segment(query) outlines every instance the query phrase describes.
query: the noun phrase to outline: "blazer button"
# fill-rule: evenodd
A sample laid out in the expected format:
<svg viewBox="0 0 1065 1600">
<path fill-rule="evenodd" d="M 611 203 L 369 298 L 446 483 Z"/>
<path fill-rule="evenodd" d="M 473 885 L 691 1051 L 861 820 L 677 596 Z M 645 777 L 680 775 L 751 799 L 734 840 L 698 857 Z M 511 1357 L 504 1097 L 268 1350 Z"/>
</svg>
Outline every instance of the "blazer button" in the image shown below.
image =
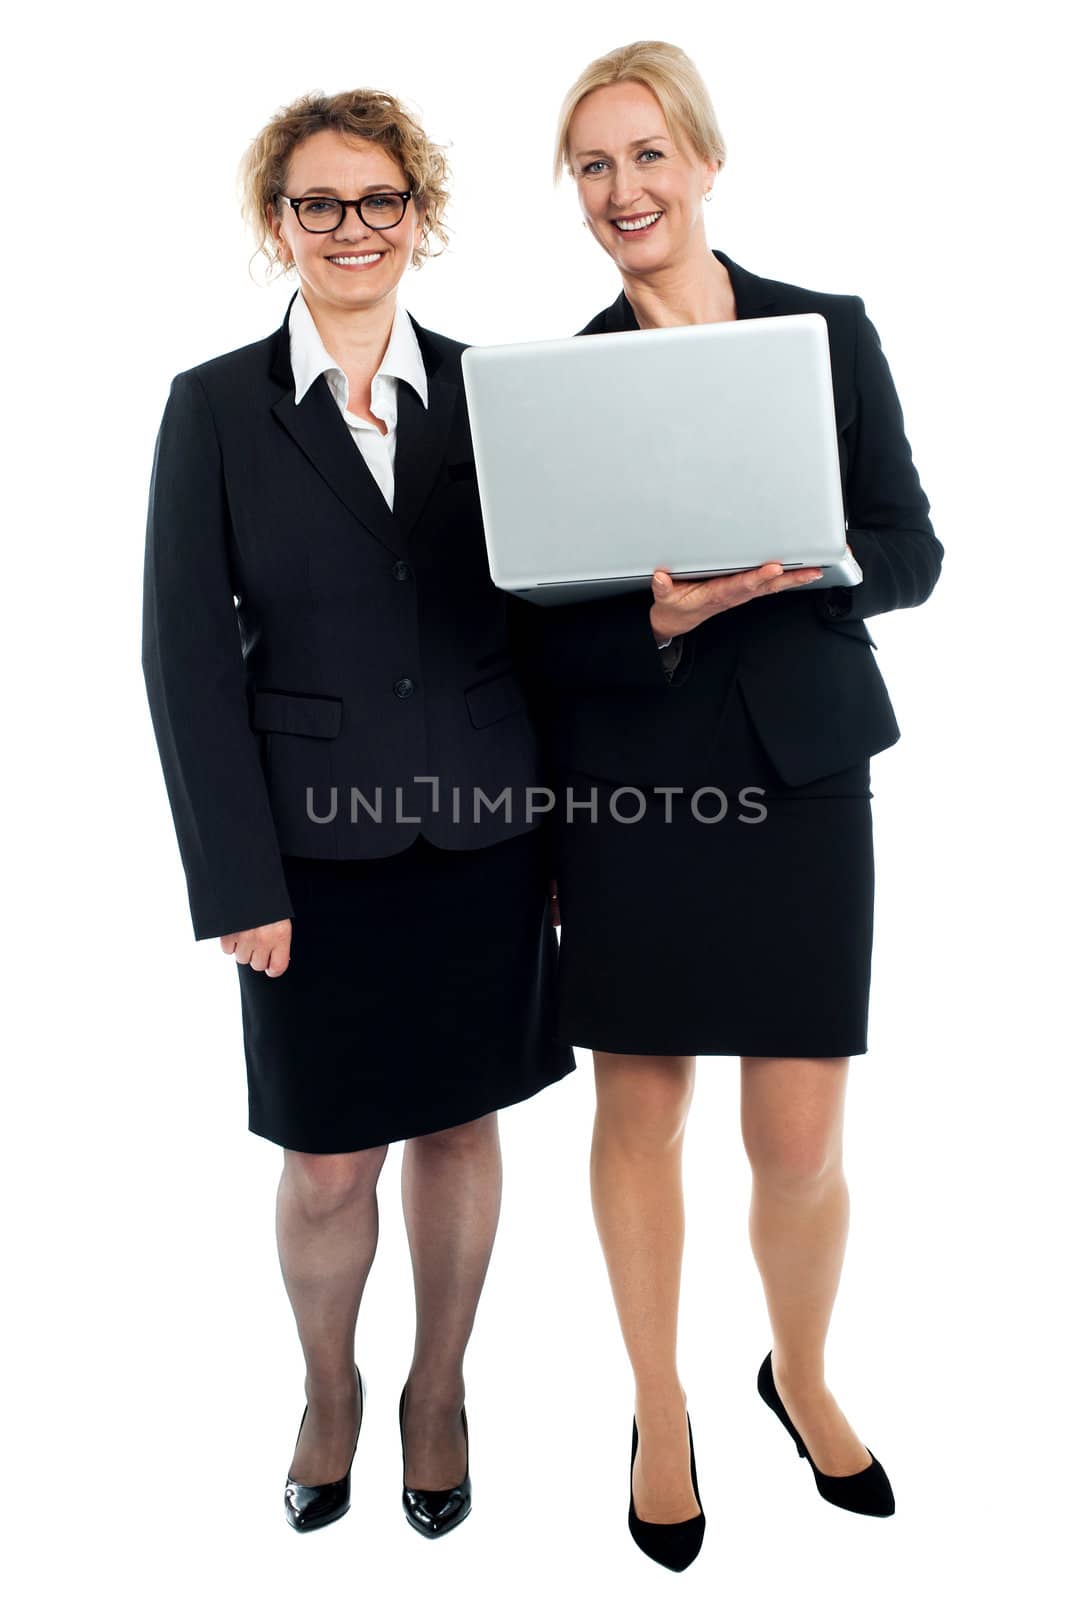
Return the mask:
<svg viewBox="0 0 1065 1600">
<path fill-rule="evenodd" d="M 412 575 L 412 570 L 409 564 L 403 560 L 397 560 L 394 564 L 392 570 L 392 576 L 398 581 L 407 581 Z"/>
<path fill-rule="evenodd" d="M 395 695 L 399 698 L 406 698 L 413 694 L 415 689 L 414 681 L 408 677 L 402 677 L 394 682 L 393 689 Z"/>
</svg>

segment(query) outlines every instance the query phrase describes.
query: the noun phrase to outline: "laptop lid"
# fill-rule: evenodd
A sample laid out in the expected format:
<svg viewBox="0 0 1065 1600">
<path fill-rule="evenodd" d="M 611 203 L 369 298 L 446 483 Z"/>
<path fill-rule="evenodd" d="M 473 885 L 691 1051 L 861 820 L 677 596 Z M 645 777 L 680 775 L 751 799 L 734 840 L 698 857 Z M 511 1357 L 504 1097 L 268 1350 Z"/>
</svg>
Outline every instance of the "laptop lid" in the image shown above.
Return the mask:
<svg viewBox="0 0 1065 1600">
<path fill-rule="evenodd" d="M 657 565 L 684 579 L 733 572 L 776 560 L 789 567 L 843 563 L 846 539 L 827 329 L 823 316 L 813 313 L 467 349 L 462 359 L 491 575 L 497 586 L 536 599 L 573 599 L 647 585 Z"/>
</svg>

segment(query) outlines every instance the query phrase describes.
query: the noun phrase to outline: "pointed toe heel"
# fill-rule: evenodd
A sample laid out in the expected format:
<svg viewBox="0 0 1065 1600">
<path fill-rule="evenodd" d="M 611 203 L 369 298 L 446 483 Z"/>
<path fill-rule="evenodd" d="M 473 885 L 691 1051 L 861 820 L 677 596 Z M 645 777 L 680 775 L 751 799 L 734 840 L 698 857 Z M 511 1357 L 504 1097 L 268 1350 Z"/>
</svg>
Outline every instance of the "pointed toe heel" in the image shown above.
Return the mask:
<svg viewBox="0 0 1065 1600">
<path fill-rule="evenodd" d="M 466 1444 L 466 1470 L 461 1482 L 454 1486 L 438 1490 L 410 1489 L 404 1481 L 402 1489 L 402 1504 L 405 1517 L 410 1526 L 427 1538 L 438 1538 L 452 1530 L 468 1516 L 472 1508 L 472 1495 L 469 1468 L 469 1438 L 466 1412 L 464 1404 L 460 1413 Z M 399 1424 L 405 1476 L 405 1450 L 403 1444 L 403 1419 L 406 1388 L 405 1383 L 399 1399 Z"/>
<path fill-rule="evenodd" d="M 641 1552 L 651 1559 L 673 1571 L 683 1571 L 698 1557 L 703 1542 L 706 1521 L 698 1488 L 693 1436 L 689 1416 L 688 1423 L 690 1454 L 690 1468 L 693 1490 L 700 1509 L 696 1516 L 677 1523 L 657 1523 L 644 1521 L 636 1515 L 632 1485 L 632 1477 L 639 1441 L 637 1425 L 634 1416 L 630 1465 L 630 1494 L 628 1520 L 630 1534 Z"/>
<path fill-rule="evenodd" d="M 796 1446 L 799 1457 L 809 1460 L 817 1489 L 823 1499 L 841 1508 L 858 1514 L 885 1517 L 894 1514 L 896 1507 L 892 1488 L 884 1468 L 870 1449 L 871 1460 L 866 1468 L 849 1475 L 832 1475 L 821 1473 L 811 1458 L 778 1393 L 773 1375 L 770 1351 L 765 1358 L 757 1375 L 757 1388 L 761 1397 L 785 1427 Z"/>
<path fill-rule="evenodd" d="M 358 1435 L 348 1469 L 341 1479 L 318 1485 L 302 1485 L 288 1476 L 284 1492 L 284 1502 L 286 1517 L 290 1525 L 298 1532 L 312 1531 L 337 1520 L 350 1509 L 351 1468 L 358 1445 Z M 361 1433 L 365 1403 L 366 1389 L 361 1372 L 356 1365 L 360 1399 L 359 1437 Z M 305 1407 L 296 1443 L 297 1447 L 307 1411 Z"/>
</svg>

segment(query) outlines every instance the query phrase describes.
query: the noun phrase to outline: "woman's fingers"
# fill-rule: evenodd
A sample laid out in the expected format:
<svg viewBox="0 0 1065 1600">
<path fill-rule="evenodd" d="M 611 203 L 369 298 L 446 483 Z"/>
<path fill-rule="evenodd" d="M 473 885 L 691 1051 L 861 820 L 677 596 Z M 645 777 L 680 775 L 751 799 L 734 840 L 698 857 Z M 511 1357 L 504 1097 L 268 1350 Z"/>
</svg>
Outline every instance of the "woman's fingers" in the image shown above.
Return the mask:
<svg viewBox="0 0 1065 1600">
<path fill-rule="evenodd" d="M 286 930 L 274 942 L 270 950 L 267 964 L 263 969 L 268 977 L 277 977 L 283 974 L 289 966 L 290 958 L 291 924 L 286 924 Z"/>
<path fill-rule="evenodd" d="M 769 562 L 756 569 L 723 576 L 688 582 L 677 582 L 663 569 L 656 570 L 651 581 L 655 600 L 652 610 L 652 626 L 663 635 L 684 633 L 721 611 L 766 594 L 800 586 L 821 575 L 821 568 L 806 568 L 785 572 L 780 562 Z"/>
<path fill-rule="evenodd" d="M 784 589 L 802 586 L 808 582 L 821 576 L 823 568 L 818 567 L 810 567 L 794 570 L 772 580 L 759 592 L 779 592 Z"/>
<path fill-rule="evenodd" d="M 267 976 L 274 977 L 282 975 L 290 963 L 291 918 L 219 938 L 223 953 L 234 955 L 238 963 L 251 966 L 253 970 L 265 972 Z"/>
</svg>

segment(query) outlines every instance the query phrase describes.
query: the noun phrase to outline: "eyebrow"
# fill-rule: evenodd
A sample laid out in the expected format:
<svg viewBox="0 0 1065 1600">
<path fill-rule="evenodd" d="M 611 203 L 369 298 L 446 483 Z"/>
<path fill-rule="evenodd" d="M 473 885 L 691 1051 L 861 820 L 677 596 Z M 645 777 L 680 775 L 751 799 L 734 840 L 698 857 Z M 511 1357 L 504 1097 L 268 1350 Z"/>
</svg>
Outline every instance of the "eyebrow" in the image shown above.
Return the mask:
<svg viewBox="0 0 1065 1600">
<path fill-rule="evenodd" d="M 632 148 L 657 141 L 668 141 L 668 135 L 663 133 L 636 139 L 630 142 L 628 148 Z M 596 149 L 580 151 L 575 153 L 578 159 L 588 155 L 603 155 L 608 153 L 602 150 Z"/>
<path fill-rule="evenodd" d="M 302 198 L 317 195 L 331 195 L 340 198 L 340 191 L 328 185 L 308 185 Z M 392 184 L 380 183 L 365 187 L 360 193 L 360 198 L 371 193 L 380 191 L 397 192 Z"/>
</svg>

